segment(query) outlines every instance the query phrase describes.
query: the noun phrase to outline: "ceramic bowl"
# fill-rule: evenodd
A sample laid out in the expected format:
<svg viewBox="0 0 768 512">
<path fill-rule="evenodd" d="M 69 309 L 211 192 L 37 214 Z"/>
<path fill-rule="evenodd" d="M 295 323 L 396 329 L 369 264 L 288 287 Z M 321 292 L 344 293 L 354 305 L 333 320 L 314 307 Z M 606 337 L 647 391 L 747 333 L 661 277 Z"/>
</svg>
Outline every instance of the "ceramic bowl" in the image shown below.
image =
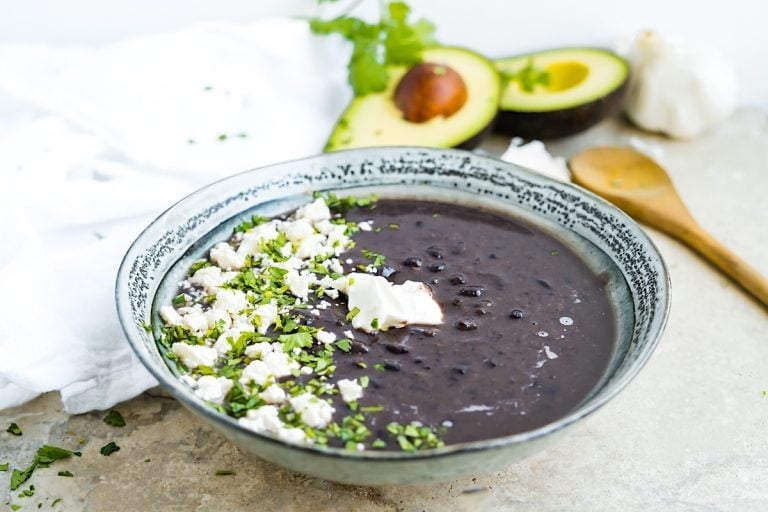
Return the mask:
<svg viewBox="0 0 768 512">
<path fill-rule="evenodd" d="M 197 191 L 171 207 L 144 230 L 125 255 L 116 282 L 117 310 L 127 339 L 143 364 L 174 397 L 211 427 L 248 452 L 290 469 L 339 482 L 368 485 L 413 483 L 443 480 L 497 470 L 539 449 L 616 396 L 642 368 L 660 339 L 668 314 L 670 285 L 664 262 L 650 239 L 629 217 L 599 197 L 571 184 L 561 183 L 515 165 L 463 151 L 410 148 L 373 148 L 334 153 L 265 167 L 226 178 Z M 595 271 L 608 276 L 608 289 L 614 309 L 618 334 L 614 354 L 604 377 L 587 398 L 568 415 L 535 430 L 495 439 L 451 445 L 438 449 L 412 453 L 380 451 L 351 452 L 341 449 L 294 446 L 240 427 L 235 420 L 210 408 L 177 378 L 160 353 L 152 333 L 142 327 L 149 321 L 157 329 L 160 323 L 157 313 L 160 305 L 169 303 L 191 262 L 203 255 L 214 242 L 228 238 L 232 228 L 246 215 L 277 215 L 306 202 L 311 192 L 328 190 L 346 193 L 376 193 L 381 197 L 413 197 L 479 205 L 522 218 L 557 237 L 579 254 Z"/>
</svg>

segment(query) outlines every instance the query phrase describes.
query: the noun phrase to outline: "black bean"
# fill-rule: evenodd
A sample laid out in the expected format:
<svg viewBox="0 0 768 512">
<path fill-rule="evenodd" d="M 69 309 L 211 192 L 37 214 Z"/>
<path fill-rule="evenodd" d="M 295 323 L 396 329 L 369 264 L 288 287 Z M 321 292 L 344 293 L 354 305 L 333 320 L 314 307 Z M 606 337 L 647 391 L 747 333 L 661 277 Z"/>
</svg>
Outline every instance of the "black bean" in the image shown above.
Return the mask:
<svg viewBox="0 0 768 512">
<path fill-rule="evenodd" d="M 457 296 L 458 297 L 453 297 L 451 301 L 451 304 L 455 306 L 459 306 L 463 304 L 463 300 L 462 298 Z"/>
<path fill-rule="evenodd" d="M 364 354 L 368 353 L 370 349 L 369 346 L 359 341 L 351 341 L 351 353 L 356 354 Z"/>
<path fill-rule="evenodd" d="M 426 251 L 429 255 L 437 259 L 443 259 L 444 255 L 444 250 L 441 248 L 436 246 L 432 246 L 428 248 L 427 247 Z"/>
<path fill-rule="evenodd" d="M 476 307 L 489 308 L 493 306 L 493 301 L 489 299 L 482 299 L 478 301 L 475 304 Z"/>
<path fill-rule="evenodd" d="M 422 227 L 424 223 L 423 222 L 422 220 L 418 220 L 415 222 L 415 226 L 418 227 Z"/>
<path fill-rule="evenodd" d="M 424 336 L 429 337 L 435 337 L 439 332 L 439 330 L 437 329 L 424 329 L 423 332 Z"/>
<path fill-rule="evenodd" d="M 423 358 L 419 356 L 420 357 L 416 357 L 413 359 L 413 363 L 417 364 L 421 364 L 423 362 Z"/>
<path fill-rule="evenodd" d="M 489 259 L 497 259 L 497 255 L 495 253 L 491 253 L 489 256 Z"/>
<path fill-rule="evenodd" d="M 524 317 L 524 315 L 523 311 L 518 309 L 515 309 L 510 312 L 509 317 L 515 319 L 520 319 Z"/>
<path fill-rule="evenodd" d="M 480 297 L 485 290 L 484 286 L 478 285 L 471 285 L 463 288 L 458 292 L 462 295 L 472 297 Z"/>
<path fill-rule="evenodd" d="M 439 263 L 434 263 L 430 265 L 429 270 L 433 272 L 439 272 L 443 271 L 446 267 L 446 264 L 442 262 L 437 262 Z"/>
<path fill-rule="evenodd" d="M 395 361 L 389 360 L 383 360 L 382 364 L 385 370 L 392 371 L 400 371 L 401 369 L 401 364 Z"/>
<path fill-rule="evenodd" d="M 487 359 L 483 361 L 485 365 L 486 366 L 490 368 L 494 368 L 498 366 L 498 365 L 494 360 L 490 359 Z"/>
<path fill-rule="evenodd" d="M 408 257 L 403 261 L 403 265 L 413 268 L 418 268 L 422 267 L 423 262 L 422 258 L 418 257 Z"/>
<path fill-rule="evenodd" d="M 478 327 L 477 323 L 473 319 L 468 318 L 458 320 L 455 324 L 455 327 L 460 330 L 466 331 L 473 330 L 477 329 Z"/>
<path fill-rule="evenodd" d="M 453 274 L 450 276 L 450 280 L 451 284 L 456 285 L 461 285 L 466 284 L 466 277 L 462 274 Z"/>
<path fill-rule="evenodd" d="M 486 310 L 482 308 L 476 308 L 475 311 L 476 314 L 482 316 L 487 314 L 487 310 Z"/>
<path fill-rule="evenodd" d="M 388 278 L 398 272 L 395 268 L 391 267 L 392 266 L 385 265 L 379 269 L 379 272 L 382 277 Z"/>
<path fill-rule="evenodd" d="M 544 287 L 545 288 L 550 289 L 552 288 L 550 284 L 546 281 L 542 279 L 535 279 L 537 283 Z"/>
<path fill-rule="evenodd" d="M 440 280 L 436 277 L 433 277 L 429 279 L 429 283 L 432 284 L 438 284 Z"/>
<path fill-rule="evenodd" d="M 453 372 L 458 374 L 465 375 L 470 372 L 469 371 L 469 366 L 464 364 L 456 364 L 452 369 Z"/>
<path fill-rule="evenodd" d="M 384 346 L 387 351 L 394 354 L 405 354 L 410 352 L 410 350 L 407 346 L 400 344 L 385 344 Z"/>
</svg>

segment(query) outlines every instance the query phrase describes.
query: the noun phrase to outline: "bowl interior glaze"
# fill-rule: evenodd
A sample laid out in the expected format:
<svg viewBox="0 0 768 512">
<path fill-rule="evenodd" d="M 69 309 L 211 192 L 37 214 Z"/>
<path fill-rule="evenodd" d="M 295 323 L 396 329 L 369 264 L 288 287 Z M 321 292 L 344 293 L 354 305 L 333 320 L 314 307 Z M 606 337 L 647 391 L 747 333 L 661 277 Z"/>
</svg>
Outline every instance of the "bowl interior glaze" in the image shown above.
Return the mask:
<svg viewBox="0 0 768 512">
<path fill-rule="evenodd" d="M 663 260 L 645 233 L 622 212 L 601 199 L 577 187 L 555 181 L 512 164 L 458 150 L 438 150 L 415 148 L 372 148 L 328 154 L 253 170 L 216 182 L 188 196 L 161 215 L 137 239 L 126 254 L 115 283 L 118 314 L 130 344 L 144 364 L 166 389 L 199 417 L 246 450 L 291 469 L 342 482 L 368 485 L 410 483 L 440 480 L 496 469 L 526 455 L 615 396 L 639 371 L 653 351 L 664 328 L 669 306 L 669 279 Z M 244 429 L 235 420 L 210 408 L 179 381 L 165 361 L 152 336 L 142 326 L 149 321 L 158 332 L 158 306 L 169 302 L 191 261 L 202 256 L 213 243 L 227 238 L 233 226 L 246 215 L 274 215 L 288 211 L 306 201 L 309 193 L 328 190 L 346 194 L 376 193 L 383 197 L 410 197 L 480 206 L 520 218 L 566 243 L 597 273 L 606 275 L 617 324 L 616 348 L 604 377 L 587 398 L 567 416 L 535 430 L 501 438 L 455 445 L 414 454 L 397 452 L 349 452 L 340 449 L 293 446 Z"/>
</svg>

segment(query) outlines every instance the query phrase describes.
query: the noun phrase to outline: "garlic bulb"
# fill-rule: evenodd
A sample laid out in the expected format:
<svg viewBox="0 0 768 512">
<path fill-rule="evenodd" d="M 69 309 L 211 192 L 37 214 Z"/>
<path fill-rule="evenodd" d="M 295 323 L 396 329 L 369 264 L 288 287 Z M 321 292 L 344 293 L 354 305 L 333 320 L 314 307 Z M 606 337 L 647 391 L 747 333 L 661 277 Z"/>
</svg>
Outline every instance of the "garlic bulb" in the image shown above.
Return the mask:
<svg viewBox="0 0 768 512">
<path fill-rule="evenodd" d="M 689 138 L 694 137 L 728 117 L 735 109 L 737 98 L 737 84 L 735 72 L 722 56 L 710 49 L 690 47 L 675 39 L 666 39 L 653 32 L 646 31 L 639 34 L 629 57 L 632 71 L 632 76 L 625 105 L 625 109 L 630 119 L 639 127 L 648 131 L 661 132 L 675 138 Z"/>
</svg>

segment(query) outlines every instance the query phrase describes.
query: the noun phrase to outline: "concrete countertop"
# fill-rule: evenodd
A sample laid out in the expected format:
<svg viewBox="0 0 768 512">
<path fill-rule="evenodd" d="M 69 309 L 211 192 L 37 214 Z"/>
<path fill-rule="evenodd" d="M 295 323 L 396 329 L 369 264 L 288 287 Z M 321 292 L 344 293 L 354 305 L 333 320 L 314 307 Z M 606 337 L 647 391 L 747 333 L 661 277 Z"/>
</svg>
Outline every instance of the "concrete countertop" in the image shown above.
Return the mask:
<svg viewBox="0 0 768 512">
<path fill-rule="evenodd" d="M 365 488 L 340 485 L 289 472 L 244 453 L 222 437 L 201 424 L 158 388 L 117 406 L 128 424 L 118 429 L 102 422 L 103 412 L 72 416 L 62 413 L 58 395 L 47 394 L 25 405 L 0 412 L 0 464 L 10 462 L 9 471 L 0 474 L 0 509 L 20 504 L 24 510 L 290 510 L 317 512 L 327 510 L 390 511 L 440 510 L 591 511 L 768 510 L 768 317 L 766 310 L 683 246 L 664 235 L 650 231 L 669 265 L 673 284 L 672 312 L 664 338 L 647 366 L 623 393 L 555 445 L 503 471 L 431 486 Z M 566 157 L 583 148 L 609 143 L 638 144 L 668 169 L 690 209 L 702 225 L 764 274 L 768 274 L 768 116 L 764 109 L 742 109 L 716 130 L 690 142 L 675 142 L 637 132 L 618 120 L 608 121 L 584 134 L 548 145 L 552 153 Z M 26 485 L 9 492 L 10 468 L 24 468 L 33 461 L 36 448 L 46 443 L 82 451 L 82 456 L 57 462 L 48 469 L 38 469 Z M 494 138 L 483 147 L 496 155 L 504 149 L 507 139 Z M 99 447 L 113 440 L 121 449 L 108 457 L 99 454 Z M 25 434 L 15 437 L 4 431 L 11 422 L 17 422 Z M 35 489 L 32 497 L 16 496 L 31 484 Z M 72 478 L 56 476 L 62 469 L 72 471 Z M 216 475 L 217 470 L 235 470 L 235 475 Z"/>
</svg>

